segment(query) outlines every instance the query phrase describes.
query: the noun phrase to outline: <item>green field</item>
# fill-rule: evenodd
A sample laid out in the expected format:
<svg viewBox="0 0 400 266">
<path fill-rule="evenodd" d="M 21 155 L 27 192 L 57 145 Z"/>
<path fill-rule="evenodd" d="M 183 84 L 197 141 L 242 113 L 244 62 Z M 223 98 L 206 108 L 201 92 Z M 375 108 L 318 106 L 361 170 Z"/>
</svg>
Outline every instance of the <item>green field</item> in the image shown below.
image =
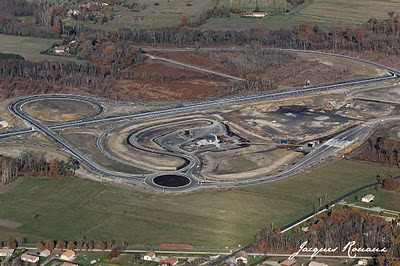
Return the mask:
<svg viewBox="0 0 400 266">
<path fill-rule="evenodd" d="M 291 28 L 293 25 L 301 23 L 316 23 L 322 27 L 334 24 L 337 25 L 343 25 L 358 24 L 366 22 L 370 18 L 384 19 L 389 17 L 388 13 L 392 11 L 398 12 L 400 0 L 394 0 L 390 1 L 384 0 L 307 0 L 304 4 L 293 9 L 289 15 L 283 15 L 271 16 L 267 18 L 261 19 L 242 18 L 238 15 L 233 15 L 229 18 L 214 18 L 209 20 L 206 24 L 202 25 L 202 29 L 240 29 L 259 28 L 270 29 Z M 271 10 L 273 1 L 266 1 L 270 5 L 265 10 Z M 226 2 L 239 2 L 232 0 L 223 0 Z M 252 7 L 250 0 L 246 2 L 250 2 L 249 7 Z"/>
<path fill-rule="evenodd" d="M 0 240 L 6 239 L 10 236 L 16 237 L 23 236 L 27 237 L 29 242 L 50 238 L 56 239 L 77 240 L 79 236 L 84 235 L 89 239 L 108 241 L 112 239 L 119 243 L 125 239 L 130 244 L 158 244 L 163 242 L 188 243 L 198 246 L 217 247 L 236 247 L 252 241 L 255 234 L 262 228 L 272 223 L 276 226 L 282 226 L 311 211 L 318 202 L 319 197 L 325 197 L 329 201 L 355 188 L 374 181 L 377 174 L 398 175 L 400 170 L 361 162 L 342 160 L 317 166 L 312 171 L 303 173 L 289 179 L 273 183 L 224 191 L 218 191 L 166 196 L 142 193 L 137 191 L 80 179 L 52 179 L 26 178 L 11 191 L 0 194 L 0 218 L 23 223 L 22 227 L 15 229 L 0 228 Z"/>
<path fill-rule="evenodd" d="M 110 30 L 121 28 L 138 29 L 156 28 L 170 26 L 174 26 L 180 24 L 183 16 L 185 16 L 190 20 L 195 20 L 204 11 L 213 7 L 217 1 L 213 0 L 204 0 L 200 1 L 182 0 L 140 0 L 132 1 L 128 0 L 125 2 L 134 2 L 138 4 L 142 4 L 147 7 L 141 12 L 133 12 L 126 7 L 120 6 L 112 7 L 115 12 L 115 16 L 114 19 L 101 25 L 90 22 L 86 22 L 85 25 L 91 28 Z"/>
<path fill-rule="evenodd" d="M 358 193 L 357 193 L 353 196 L 350 197 L 345 201 L 349 203 L 354 203 L 359 206 L 368 207 L 379 207 L 390 210 L 399 211 L 400 211 L 400 194 L 384 190 L 385 189 L 377 188 L 371 188 Z M 373 194 L 375 197 L 373 201 L 369 203 L 361 202 L 357 202 L 356 200 L 356 196 L 359 199 L 368 194 Z"/>
<path fill-rule="evenodd" d="M 39 61 L 43 60 L 52 61 L 76 61 L 77 59 L 73 57 L 57 56 L 42 54 L 39 52 L 46 50 L 51 47 L 52 44 L 62 42 L 58 39 L 49 39 L 43 38 L 29 37 L 6 35 L 0 34 L 0 52 L 5 53 L 11 53 L 18 54 L 24 57 L 25 59 L 33 61 Z"/>
</svg>

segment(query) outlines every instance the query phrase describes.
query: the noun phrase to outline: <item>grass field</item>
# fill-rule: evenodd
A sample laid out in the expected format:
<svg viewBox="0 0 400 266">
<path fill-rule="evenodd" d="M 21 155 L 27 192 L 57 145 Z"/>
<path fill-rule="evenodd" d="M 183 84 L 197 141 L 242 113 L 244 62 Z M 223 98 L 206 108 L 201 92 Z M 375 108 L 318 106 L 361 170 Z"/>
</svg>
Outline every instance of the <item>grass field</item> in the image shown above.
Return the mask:
<svg viewBox="0 0 400 266">
<path fill-rule="evenodd" d="M 377 174 L 386 174 L 399 175 L 400 171 L 395 169 L 366 163 L 342 160 L 321 165 L 312 170 L 283 181 L 267 184 L 230 190 L 165 196 L 143 193 L 132 190 L 79 179 L 49 179 L 27 178 L 10 191 L 0 194 L 0 218 L 23 223 L 22 227 L 15 229 L 0 228 L 0 239 L 6 239 L 10 236 L 26 236 L 30 242 L 48 238 L 71 240 L 77 240 L 80 235 L 85 235 L 89 239 L 108 241 L 112 239 L 119 243 L 124 240 L 131 244 L 158 244 L 164 242 L 190 243 L 196 246 L 219 247 L 233 247 L 251 242 L 255 234 L 262 228 L 272 223 L 276 226 L 282 226 L 311 211 L 318 202 L 318 198 L 326 195 L 327 200 L 331 200 L 354 188 L 374 181 Z"/>
<path fill-rule="evenodd" d="M 40 54 L 40 52 L 45 50 L 49 48 L 52 44 L 60 42 L 62 40 L 54 39 L 39 38 L 33 37 L 29 37 L 6 35 L 0 34 L 0 52 L 5 53 L 11 53 L 18 54 L 24 57 L 25 59 L 33 61 L 39 61 L 43 60 L 52 61 L 77 61 L 76 57 L 52 56 L 53 55 Z"/>
<path fill-rule="evenodd" d="M 113 7 L 115 14 L 115 18 L 112 20 L 102 25 L 89 22 L 85 23 L 86 26 L 98 29 L 111 30 L 120 28 L 139 29 L 156 28 L 176 25 L 181 23 L 181 18 L 184 16 L 191 20 L 195 20 L 204 10 L 212 8 L 216 1 L 212 0 L 193 1 L 189 0 L 137 0 L 132 2 L 139 4 L 144 4 L 146 7 L 142 12 L 131 12 L 128 8 L 121 6 Z"/>
<path fill-rule="evenodd" d="M 384 208 L 389 210 L 400 211 L 400 194 L 388 191 L 385 190 L 380 188 L 376 189 L 377 188 L 372 188 L 365 190 L 354 195 L 345 200 L 349 203 L 354 203 L 357 205 L 365 207 L 379 207 Z M 369 194 L 373 194 L 375 197 L 373 201 L 369 203 L 361 202 L 357 202 L 356 199 L 357 196 L 359 200 L 360 199 L 366 195 Z"/>
<path fill-rule="evenodd" d="M 292 10 L 291 15 L 281 15 L 273 16 L 263 19 L 242 18 L 238 15 L 233 15 L 229 18 L 214 18 L 209 20 L 206 24 L 202 25 L 202 29 L 238 29 L 259 28 L 270 29 L 291 28 L 293 25 L 301 23 L 316 23 L 321 27 L 329 26 L 333 24 L 338 25 L 348 25 L 364 23 L 371 18 L 385 19 L 389 17 L 387 12 L 397 11 L 400 3 L 400 0 L 393 0 L 389 1 L 385 0 L 306 0 L 306 3 Z M 230 0 L 224 0 L 227 2 Z"/>
</svg>

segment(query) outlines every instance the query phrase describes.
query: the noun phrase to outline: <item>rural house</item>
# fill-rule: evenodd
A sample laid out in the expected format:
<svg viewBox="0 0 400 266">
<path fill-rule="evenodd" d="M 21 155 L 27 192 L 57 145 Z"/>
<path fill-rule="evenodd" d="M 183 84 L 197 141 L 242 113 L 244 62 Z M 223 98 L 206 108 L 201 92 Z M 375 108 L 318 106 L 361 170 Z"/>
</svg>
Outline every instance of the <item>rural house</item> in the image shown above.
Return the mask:
<svg viewBox="0 0 400 266">
<path fill-rule="evenodd" d="M 62 254 L 60 258 L 61 258 L 61 260 L 71 261 L 75 259 L 75 257 L 76 253 L 72 250 L 68 250 Z"/>
<path fill-rule="evenodd" d="M 235 254 L 235 261 L 236 263 L 240 263 L 240 262 L 244 264 L 247 264 L 248 261 L 246 252 L 242 251 L 241 251 Z"/>
<path fill-rule="evenodd" d="M 41 251 L 40 254 L 41 257 L 48 257 L 51 253 L 52 252 L 48 249 L 45 249 Z"/>
<path fill-rule="evenodd" d="M 21 255 L 21 260 L 26 262 L 33 263 L 37 263 L 39 261 L 39 257 L 37 256 L 26 253 L 25 253 Z"/>
<path fill-rule="evenodd" d="M 148 252 L 144 255 L 143 260 L 150 261 L 154 260 L 156 256 L 156 255 L 155 253 L 151 251 L 152 252 Z"/>
</svg>

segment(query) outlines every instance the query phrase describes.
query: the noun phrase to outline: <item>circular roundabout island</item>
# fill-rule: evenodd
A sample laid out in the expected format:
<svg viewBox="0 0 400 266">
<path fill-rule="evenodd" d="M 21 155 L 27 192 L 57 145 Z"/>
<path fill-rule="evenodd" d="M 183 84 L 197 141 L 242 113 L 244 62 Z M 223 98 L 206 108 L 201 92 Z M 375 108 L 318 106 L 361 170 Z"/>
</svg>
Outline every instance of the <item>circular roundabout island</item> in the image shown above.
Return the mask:
<svg viewBox="0 0 400 266">
<path fill-rule="evenodd" d="M 188 178 L 184 176 L 171 174 L 170 175 L 166 174 L 168 175 L 163 175 L 157 176 L 152 180 L 154 184 L 158 185 L 159 186 L 173 188 L 183 187 L 189 185 L 191 182 L 192 181 Z"/>
</svg>

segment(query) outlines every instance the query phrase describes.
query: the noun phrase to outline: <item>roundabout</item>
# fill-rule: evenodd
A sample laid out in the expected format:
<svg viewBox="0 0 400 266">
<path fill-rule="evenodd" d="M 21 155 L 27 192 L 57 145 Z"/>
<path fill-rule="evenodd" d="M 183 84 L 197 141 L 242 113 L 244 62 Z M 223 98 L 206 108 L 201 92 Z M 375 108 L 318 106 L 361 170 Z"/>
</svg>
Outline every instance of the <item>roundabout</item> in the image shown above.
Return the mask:
<svg viewBox="0 0 400 266">
<path fill-rule="evenodd" d="M 182 187 L 188 186 L 192 181 L 188 178 L 184 176 L 180 175 L 159 175 L 161 176 L 157 176 L 152 179 L 152 182 L 157 185 L 163 187 L 173 188 Z"/>
<path fill-rule="evenodd" d="M 266 101 L 279 98 L 293 98 L 299 95 L 324 92 L 348 87 L 393 80 L 397 79 L 400 73 L 396 70 L 368 61 L 341 55 L 327 54 L 331 56 L 358 61 L 376 66 L 388 72 L 386 76 L 371 77 L 316 86 L 310 86 L 246 95 L 236 95 L 223 98 L 180 103 L 173 107 L 167 107 L 163 109 L 149 110 L 137 113 L 128 113 L 101 117 L 97 116 L 103 112 L 105 100 L 85 96 L 61 94 L 28 96 L 13 101 L 8 108 L 11 113 L 25 122 L 30 127 L 0 133 L 0 138 L 19 136 L 36 131 L 41 133 L 60 147 L 66 153 L 78 160 L 84 167 L 100 176 L 114 181 L 143 182 L 149 187 L 157 191 L 186 192 L 202 188 L 211 189 L 225 188 L 276 181 L 293 175 L 309 167 L 338 154 L 347 147 L 369 135 L 378 124 L 389 119 L 395 120 L 399 117 L 385 117 L 352 127 L 338 134 L 334 135 L 300 159 L 275 173 L 234 180 L 227 180 L 203 178 L 201 171 L 204 162 L 199 155 L 206 152 L 218 152 L 243 148 L 246 138 L 231 133 L 229 128 L 221 118 L 217 119 L 218 115 L 204 115 L 196 118 L 183 116 L 194 113 L 205 112 L 210 110 L 259 101 Z M 83 150 L 67 140 L 57 131 L 69 128 L 75 128 L 100 125 L 102 123 L 111 123 L 111 127 L 106 128 L 100 133 L 96 135 L 96 147 L 105 156 L 114 161 L 146 170 L 150 173 L 121 172 L 108 169 L 102 166 Z M 152 121 L 163 116 L 165 121 L 147 125 L 131 131 L 123 142 L 132 148 L 131 153 L 136 151 L 157 155 L 153 161 L 143 165 L 136 158 L 119 157 L 117 152 L 112 151 L 105 141 L 114 128 L 118 128 L 118 123 L 128 120 L 127 124 L 136 124 L 140 121 Z M 87 106 L 87 112 L 81 116 L 73 116 L 53 121 L 38 118 L 33 111 L 25 109 L 37 109 L 45 104 L 54 106 L 62 101 L 73 101 L 74 105 Z M 164 160 L 168 162 L 168 158 L 174 158 L 177 165 L 173 165 L 169 171 L 157 169 L 154 165 L 159 160 Z M 328 116 L 319 115 L 316 120 L 327 121 Z M 305 53 L 326 54 L 320 52 L 306 51 Z M 246 160 L 240 159 L 238 163 L 247 163 Z M 54 100 L 44 104 L 43 100 Z M 294 114 L 287 114 L 289 118 Z M 74 109 L 71 105 L 71 114 Z M 257 124 L 258 120 L 251 123 Z M 32 106 L 36 102 L 37 107 Z M 304 52 L 291 50 L 293 52 Z"/>
</svg>

